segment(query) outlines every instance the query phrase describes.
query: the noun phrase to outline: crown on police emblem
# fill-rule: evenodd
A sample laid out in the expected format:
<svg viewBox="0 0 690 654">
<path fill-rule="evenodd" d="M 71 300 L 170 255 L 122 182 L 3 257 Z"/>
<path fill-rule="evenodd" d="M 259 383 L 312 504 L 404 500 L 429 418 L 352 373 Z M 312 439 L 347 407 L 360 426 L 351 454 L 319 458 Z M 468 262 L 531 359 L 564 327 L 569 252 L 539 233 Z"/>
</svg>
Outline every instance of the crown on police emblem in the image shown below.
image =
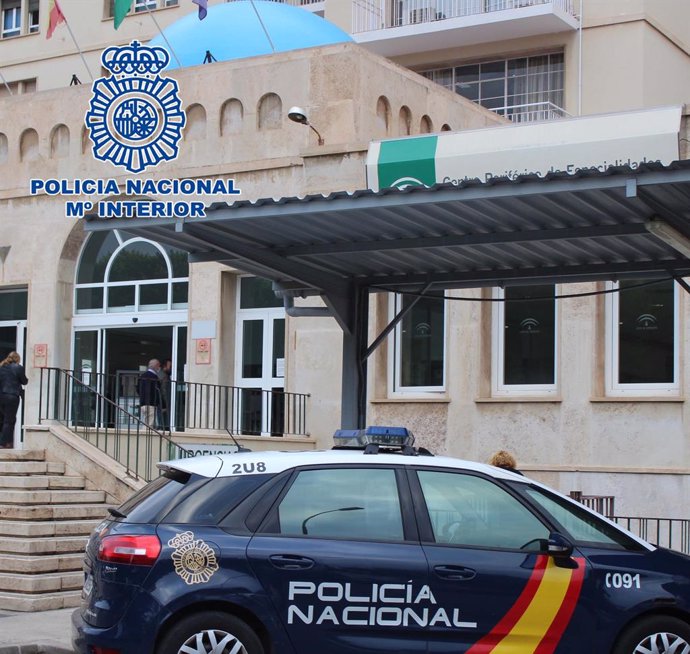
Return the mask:
<svg viewBox="0 0 690 654">
<path fill-rule="evenodd" d="M 135 40 L 127 46 L 115 46 L 107 48 L 100 57 L 104 67 L 116 75 L 157 74 L 166 67 L 170 59 L 169 53 L 164 48 L 146 46 Z"/>
</svg>

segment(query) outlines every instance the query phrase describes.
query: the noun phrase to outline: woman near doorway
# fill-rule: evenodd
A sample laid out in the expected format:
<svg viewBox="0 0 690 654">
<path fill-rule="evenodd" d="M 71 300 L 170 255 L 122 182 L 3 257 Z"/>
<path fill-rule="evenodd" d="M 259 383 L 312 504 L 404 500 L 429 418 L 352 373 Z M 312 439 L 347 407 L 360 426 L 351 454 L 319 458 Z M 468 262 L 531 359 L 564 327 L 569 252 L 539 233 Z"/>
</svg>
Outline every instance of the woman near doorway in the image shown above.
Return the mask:
<svg viewBox="0 0 690 654">
<path fill-rule="evenodd" d="M 24 369 L 20 363 L 21 359 L 20 355 L 13 350 L 0 364 L 0 449 L 9 449 L 13 447 L 14 429 L 20 398 L 23 394 L 22 386 L 28 384 Z"/>
</svg>

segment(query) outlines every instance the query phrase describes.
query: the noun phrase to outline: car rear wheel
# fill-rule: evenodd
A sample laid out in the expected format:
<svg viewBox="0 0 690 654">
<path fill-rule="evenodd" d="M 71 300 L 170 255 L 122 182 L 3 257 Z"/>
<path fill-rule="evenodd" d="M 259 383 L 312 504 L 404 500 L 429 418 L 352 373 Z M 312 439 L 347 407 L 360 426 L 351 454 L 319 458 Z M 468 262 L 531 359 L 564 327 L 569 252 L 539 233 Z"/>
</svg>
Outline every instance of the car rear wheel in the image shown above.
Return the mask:
<svg viewBox="0 0 690 654">
<path fill-rule="evenodd" d="M 635 624 L 626 631 L 620 639 L 615 648 L 613 654 L 690 654 L 690 628 L 688 624 L 677 618 L 660 616 L 654 616 L 642 620 Z"/>
<path fill-rule="evenodd" d="M 260 640 L 256 634 L 244 621 L 223 612 L 213 611 L 190 616 L 180 621 L 165 635 L 157 649 L 156 654 L 264 654 L 264 650 Z"/>
</svg>

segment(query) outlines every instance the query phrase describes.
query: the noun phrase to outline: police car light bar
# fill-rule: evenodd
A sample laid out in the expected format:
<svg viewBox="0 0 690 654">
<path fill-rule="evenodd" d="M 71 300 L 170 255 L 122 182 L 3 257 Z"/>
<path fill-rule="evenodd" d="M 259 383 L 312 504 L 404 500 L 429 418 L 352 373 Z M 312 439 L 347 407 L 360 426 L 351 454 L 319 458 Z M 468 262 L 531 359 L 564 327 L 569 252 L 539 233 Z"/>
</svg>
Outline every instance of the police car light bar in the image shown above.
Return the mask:
<svg viewBox="0 0 690 654">
<path fill-rule="evenodd" d="M 365 429 L 351 430 L 342 429 L 335 432 L 334 437 L 334 443 L 336 447 L 344 447 L 361 448 L 370 445 L 378 445 L 382 447 L 392 447 L 396 448 L 411 447 L 414 442 L 414 436 L 407 428 L 401 427 L 379 426 L 370 426 Z"/>
</svg>

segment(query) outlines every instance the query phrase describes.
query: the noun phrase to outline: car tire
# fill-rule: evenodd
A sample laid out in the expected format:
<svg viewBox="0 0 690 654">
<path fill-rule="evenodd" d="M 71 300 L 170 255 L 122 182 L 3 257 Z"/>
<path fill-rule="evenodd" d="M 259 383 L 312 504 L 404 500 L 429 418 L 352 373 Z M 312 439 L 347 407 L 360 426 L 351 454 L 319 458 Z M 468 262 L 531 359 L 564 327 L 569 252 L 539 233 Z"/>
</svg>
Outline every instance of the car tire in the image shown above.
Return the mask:
<svg viewBox="0 0 690 654">
<path fill-rule="evenodd" d="M 612 654 L 690 654 L 690 626 L 680 619 L 668 616 L 650 616 L 635 623 L 624 632 L 617 642 Z"/>
<path fill-rule="evenodd" d="M 254 631 L 243 621 L 236 617 L 220 611 L 209 611 L 188 616 L 175 625 L 166 633 L 157 649 L 156 654 L 217 654 L 264 654 L 264 649 L 260 640 Z M 241 648 L 236 649 L 239 643 Z"/>
</svg>

